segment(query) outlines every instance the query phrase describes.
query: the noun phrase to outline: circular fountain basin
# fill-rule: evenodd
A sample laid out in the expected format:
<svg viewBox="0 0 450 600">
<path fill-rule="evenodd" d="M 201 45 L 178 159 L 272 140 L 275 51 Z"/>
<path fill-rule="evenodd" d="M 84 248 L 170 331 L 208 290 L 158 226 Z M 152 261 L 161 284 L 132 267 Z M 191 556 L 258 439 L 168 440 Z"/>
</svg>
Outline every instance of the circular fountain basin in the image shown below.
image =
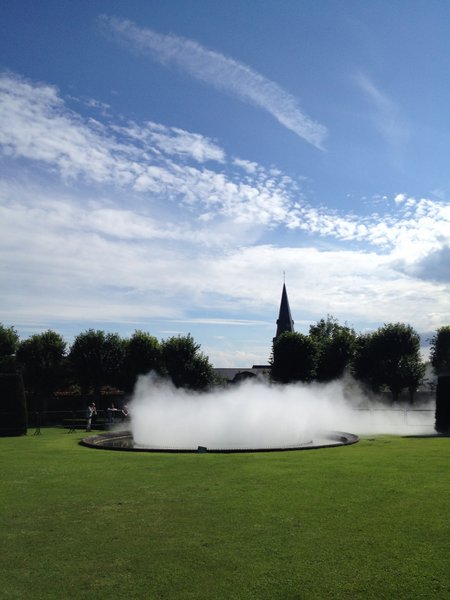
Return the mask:
<svg viewBox="0 0 450 600">
<path fill-rule="evenodd" d="M 263 452 L 297 451 L 340 446 L 353 444 L 359 441 L 359 437 L 350 433 L 334 431 L 319 432 L 310 440 L 292 445 L 273 446 L 265 447 L 218 447 L 212 446 L 180 447 L 163 447 L 143 446 L 136 444 L 130 431 L 121 431 L 98 434 L 84 438 L 80 443 L 85 446 L 98 449 L 139 452 L 178 453 L 230 453 Z"/>
</svg>

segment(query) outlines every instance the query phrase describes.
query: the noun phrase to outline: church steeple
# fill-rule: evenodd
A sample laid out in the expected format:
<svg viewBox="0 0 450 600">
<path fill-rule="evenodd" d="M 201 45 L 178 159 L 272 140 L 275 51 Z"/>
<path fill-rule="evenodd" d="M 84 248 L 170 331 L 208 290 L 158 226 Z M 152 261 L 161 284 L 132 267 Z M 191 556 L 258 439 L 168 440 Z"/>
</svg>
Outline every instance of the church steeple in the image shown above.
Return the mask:
<svg viewBox="0 0 450 600">
<path fill-rule="evenodd" d="M 294 332 L 294 322 L 292 318 L 288 298 L 285 284 L 284 282 L 283 287 L 281 300 L 280 307 L 279 316 L 276 322 L 277 326 L 276 335 L 274 339 L 278 338 L 283 332 Z"/>
</svg>

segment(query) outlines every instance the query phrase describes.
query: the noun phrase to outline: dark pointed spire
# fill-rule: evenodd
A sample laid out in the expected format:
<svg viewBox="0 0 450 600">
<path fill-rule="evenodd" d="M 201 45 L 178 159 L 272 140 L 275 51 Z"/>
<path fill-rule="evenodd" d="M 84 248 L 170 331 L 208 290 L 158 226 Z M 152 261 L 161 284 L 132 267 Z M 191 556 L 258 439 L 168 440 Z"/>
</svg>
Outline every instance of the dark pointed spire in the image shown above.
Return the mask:
<svg viewBox="0 0 450 600">
<path fill-rule="evenodd" d="M 294 322 L 292 318 L 288 298 L 285 284 L 284 282 L 283 287 L 279 315 L 277 322 L 277 328 L 276 335 L 274 339 L 278 338 L 283 332 L 294 332 Z"/>
</svg>

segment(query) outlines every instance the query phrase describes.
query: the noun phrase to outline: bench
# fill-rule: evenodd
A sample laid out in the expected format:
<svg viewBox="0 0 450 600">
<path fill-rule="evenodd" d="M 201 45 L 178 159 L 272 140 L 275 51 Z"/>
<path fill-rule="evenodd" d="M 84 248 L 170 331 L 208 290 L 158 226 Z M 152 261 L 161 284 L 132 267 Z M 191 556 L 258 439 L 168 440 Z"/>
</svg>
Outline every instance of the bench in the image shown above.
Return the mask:
<svg viewBox="0 0 450 600">
<path fill-rule="evenodd" d="M 71 419 L 64 419 L 63 422 L 63 427 L 68 429 L 68 433 L 72 433 L 76 431 L 78 429 L 86 429 L 87 425 L 87 420 L 85 417 L 84 419 L 78 418 L 73 418 Z"/>
<path fill-rule="evenodd" d="M 72 433 L 78 430 L 82 429 L 86 430 L 87 424 L 87 418 L 72 418 L 68 419 L 63 419 L 63 427 L 68 429 L 68 433 Z M 103 419 L 97 419 L 91 424 L 91 429 L 98 429 L 103 430 L 108 429 L 108 423 Z"/>
</svg>

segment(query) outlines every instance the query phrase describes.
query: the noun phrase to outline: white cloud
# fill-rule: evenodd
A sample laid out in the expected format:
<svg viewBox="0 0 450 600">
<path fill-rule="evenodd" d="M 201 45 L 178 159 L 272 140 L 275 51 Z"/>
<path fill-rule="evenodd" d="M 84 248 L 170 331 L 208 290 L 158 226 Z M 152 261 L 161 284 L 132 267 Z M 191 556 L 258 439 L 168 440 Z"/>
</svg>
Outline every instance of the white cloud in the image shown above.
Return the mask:
<svg viewBox="0 0 450 600">
<path fill-rule="evenodd" d="M 251 174 L 255 174 L 258 170 L 258 164 L 254 162 L 237 158 L 233 159 L 233 164 L 244 169 L 247 173 Z"/>
<path fill-rule="evenodd" d="M 76 320 L 87 314 L 89 318 L 115 321 L 150 318 L 169 319 L 189 323 L 212 322 L 219 324 L 253 323 L 253 316 L 271 315 L 277 309 L 280 273 L 286 269 L 291 304 L 295 309 L 294 319 L 313 312 L 322 316 L 331 313 L 343 320 L 362 321 L 407 320 L 419 327 L 431 329 L 446 317 L 448 310 L 448 288 L 400 274 L 391 258 L 362 250 L 336 250 L 322 251 L 309 247 L 299 248 L 258 245 L 205 252 L 205 247 L 180 236 L 181 246 L 174 245 L 144 219 L 143 223 L 127 212 L 97 208 L 87 211 L 76 202 L 60 203 L 16 204 L 6 201 L 2 213 L 1 277 L 4 288 L 2 313 L 10 316 L 11 322 L 49 319 L 57 313 L 60 319 Z M 193 305 L 203 316 L 213 310 L 217 316 L 188 317 Z"/>
<path fill-rule="evenodd" d="M 169 155 L 191 158 L 200 163 L 208 161 L 216 161 L 220 163 L 225 162 L 225 154 L 223 150 L 212 141 L 199 134 L 186 131 L 179 128 L 169 127 L 148 121 L 143 126 L 139 126 L 135 123 L 131 123 L 126 127 L 114 127 L 115 130 L 127 135 L 135 140 L 140 142 L 146 149 L 154 150 L 155 147 Z"/>
<path fill-rule="evenodd" d="M 127 128 L 107 125 L 81 117 L 66 107 L 56 88 L 42 84 L 35 84 L 10 74 L 1 74 L 0 79 L 0 145 L 2 154 L 15 158 L 21 157 L 56 167 L 64 178 L 82 177 L 93 182 L 105 184 L 128 185 L 135 183 L 148 172 L 148 165 L 161 158 L 161 152 L 169 156 L 184 156 L 202 162 L 209 160 L 224 162 L 224 151 L 210 140 L 197 134 L 149 123 L 140 128 L 131 123 Z M 120 140 L 114 135 L 119 131 L 125 138 Z M 142 145 L 150 154 L 143 153 Z M 173 166 L 167 157 L 169 167 Z"/>
<path fill-rule="evenodd" d="M 198 212 L 204 221 L 219 218 L 235 220 L 239 224 L 272 226 L 286 221 L 291 201 L 287 189 L 290 181 L 285 177 L 276 178 L 259 169 L 253 178 L 245 181 L 235 180 L 225 173 L 189 163 L 189 158 L 197 162 L 209 161 L 221 165 L 225 160 L 225 154 L 216 144 L 198 134 L 149 123 L 141 127 L 131 123 L 125 128 L 92 122 L 67 109 L 55 88 L 39 84 L 35 85 L 17 77 L 3 75 L 0 79 L 0 149 L 3 155 L 13 158 L 24 158 L 59 171 L 64 178 L 74 179 L 79 177 L 91 183 L 129 188 L 138 192 L 161 196 Z"/>
<path fill-rule="evenodd" d="M 106 137 L 99 131 L 82 122 L 77 115 L 67 110 L 55 87 L 43 84 L 34 85 L 27 81 L 4 73 L 0 78 L 0 143 L 3 154 L 13 157 L 22 157 L 57 167 L 64 177 L 75 177 L 82 174 L 97 182 L 109 182 L 118 173 L 119 179 L 124 169 L 122 161 L 114 155 L 119 149 L 112 139 Z"/>
<path fill-rule="evenodd" d="M 234 157 L 229 165 L 239 169 L 227 173 L 195 164 L 207 161 L 220 167 L 226 163 L 225 153 L 216 143 L 198 134 L 149 122 L 142 127 L 134 123 L 121 127 L 84 119 L 67 109 L 55 88 L 42 84 L 34 84 L 5 73 L 0 79 L 0 140 L 2 153 L 9 157 L 22 157 L 58 170 L 63 177 L 81 177 L 96 184 L 110 184 L 144 194 L 157 195 L 185 209 L 184 220 L 215 224 L 222 232 L 218 242 L 223 243 L 223 222 L 229 222 L 245 228 L 271 228 L 281 226 L 339 240 L 365 242 L 394 252 L 397 259 L 416 260 L 446 245 L 449 240 L 450 209 L 445 202 L 427 199 L 416 200 L 402 193 L 395 196 L 396 213 L 363 217 L 339 214 L 309 206 L 302 201 L 296 182 L 277 171 L 267 171 L 257 164 Z M 115 213 L 114 227 L 123 232 L 126 227 L 137 236 L 154 236 L 160 225 L 153 222 L 145 211 L 133 216 L 123 212 Z M 158 237 L 182 238 L 180 231 L 184 228 L 190 236 L 186 223 L 176 226 L 171 222 Z M 114 217 L 110 209 L 109 215 L 103 214 L 103 226 L 107 227 Z M 238 172 L 242 167 L 246 173 L 243 179 Z M 200 234 L 199 241 L 206 241 L 206 237 Z"/>
<path fill-rule="evenodd" d="M 5 73 L 0 79 L 0 151 L 9 158 L 21 157 L 59 171 L 63 178 L 73 179 L 79 177 L 94 184 L 107 184 L 162 200 L 183 209 L 181 225 L 170 220 L 163 228 L 155 220 L 155 204 L 151 217 L 144 208 L 135 215 L 122 210 L 113 214 L 111 206 L 100 218 L 104 226 L 122 233 L 128 228 L 128 235 L 181 239 L 197 238 L 200 243 L 213 243 L 217 233 L 217 243 L 230 242 L 242 233 L 251 237 L 250 230 L 259 231 L 263 228 L 283 227 L 337 240 L 369 243 L 394 253 L 397 260 L 413 261 L 421 259 L 449 243 L 450 209 L 445 202 L 426 199 L 417 200 L 403 193 L 395 196 L 396 211 L 392 214 L 361 216 L 340 214 L 312 207 L 301 200 L 297 183 L 279 171 L 265 169 L 255 163 L 235 157 L 227 164 L 226 155 L 216 143 L 198 134 L 153 123 L 129 123 L 126 127 L 84 119 L 66 108 L 56 89 L 48 85 L 32 83 Z M 193 221 L 197 221 L 195 229 L 200 231 L 193 235 Z M 233 170 L 221 171 L 222 167 L 237 167 Z M 210 168 L 201 164 L 209 160 Z M 205 224 L 211 229 L 213 233 L 209 235 Z"/>
<path fill-rule="evenodd" d="M 210 324 L 227 333 L 234 327 L 254 331 L 253 322 L 264 323 L 278 310 L 281 273 L 286 270 L 291 306 L 299 327 L 329 313 L 353 325 L 406 320 L 422 331 L 430 331 L 448 321 L 450 222 L 450 206 L 444 202 L 399 193 L 391 204 L 383 203 L 386 213 L 364 216 L 343 214 L 310 206 L 301 199 L 299 184 L 280 172 L 236 157 L 228 158 L 216 143 L 200 135 L 152 123 L 118 126 L 85 119 L 67 109 L 55 88 L 6 75 L 0 80 L 0 151 L 8 168 L 0 185 L 0 263 L 2 320 L 25 327 L 33 323 L 104 321 L 113 323 L 157 321 L 165 331 L 178 325 L 189 330 Z M 256 342 L 248 336 L 245 347 L 217 349 L 218 358 L 251 356 Z M 289 231 L 289 243 L 279 247 L 267 241 L 276 228 Z M 266 362 L 268 352 L 262 345 L 253 362 Z"/>
<path fill-rule="evenodd" d="M 295 98 L 278 85 L 255 71 L 246 65 L 224 55 L 203 47 L 195 41 L 173 35 L 162 35 L 148 28 L 139 28 L 130 21 L 103 16 L 101 20 L 102 25 L 119 39 L 128 43 L 134 48 L 163 64 L 174 63 L 195 78 L 234 95 L 240 99 L 262 108 L 270 113 L 277 121 L 300 137 L 321 149 L 327 132 L 324 126 L 312 120 L 304 114 Z"/>
</svg>

